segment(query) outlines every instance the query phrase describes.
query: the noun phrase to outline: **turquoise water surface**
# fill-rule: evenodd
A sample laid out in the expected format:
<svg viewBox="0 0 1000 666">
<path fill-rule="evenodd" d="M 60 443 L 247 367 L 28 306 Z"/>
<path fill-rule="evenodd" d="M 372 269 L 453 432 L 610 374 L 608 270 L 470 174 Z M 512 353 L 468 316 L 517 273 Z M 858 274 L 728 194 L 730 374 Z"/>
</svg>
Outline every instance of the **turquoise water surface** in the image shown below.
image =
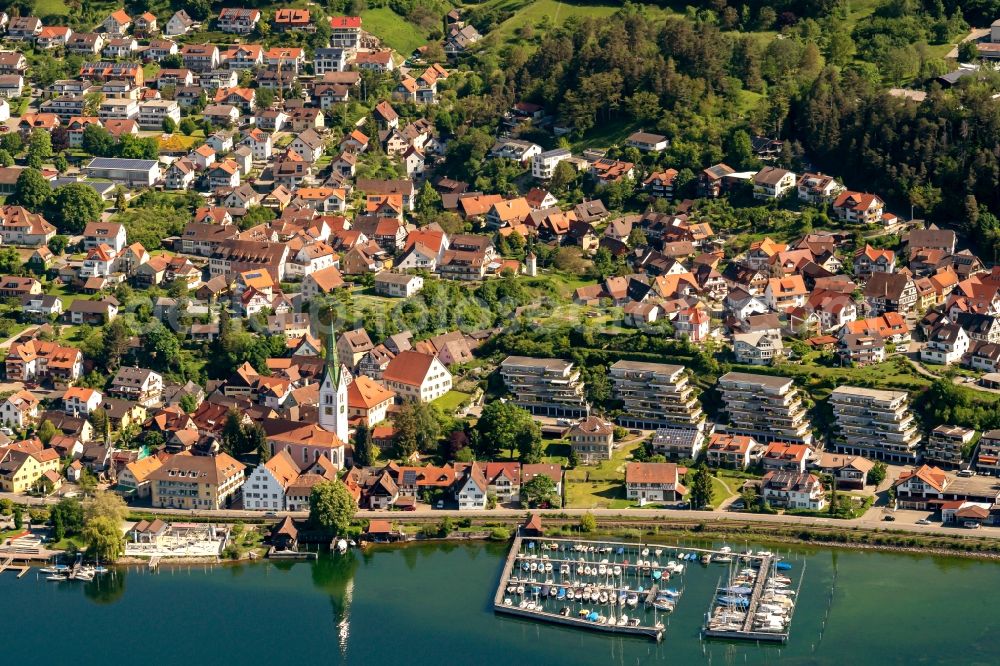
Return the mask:
<svg viewBox="0 0 1000 666">
<path fill-rule="evenodd" d="M 216 663 L 249 665 L 324 663 L 361 664 L 651 664 L 1000 664 L 1000 617 L 993 600 L 1000 583 L 1000 564 L 954 558 L 818 549 L 791 550 L 787 556 L 805 577 L 787 646 L 701 641 L 698 630 L 724 566 L 691 565 L 684 579 L 685 591 L 659 645 L 648 639 L 616 637 L 493 615 L 491 603 L 507 544 L 434 543 L 321 556 L 317 562 L 266 563 L 211 567 L 164 567 L 155 574 L 141 568 L 123 569 L 91 583 L 51 583 L 33 572 L 19 580 L 11 573 L 0 574 L 0 591 L 5 629 L 2 664 Z"/>
</svg>

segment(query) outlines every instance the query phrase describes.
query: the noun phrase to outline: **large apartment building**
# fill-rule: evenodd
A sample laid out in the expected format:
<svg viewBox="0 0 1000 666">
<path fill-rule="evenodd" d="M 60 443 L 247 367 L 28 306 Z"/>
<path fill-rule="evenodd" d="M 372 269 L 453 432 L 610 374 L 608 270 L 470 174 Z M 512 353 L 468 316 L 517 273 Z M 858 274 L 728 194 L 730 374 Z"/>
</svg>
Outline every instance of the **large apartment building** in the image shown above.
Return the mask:
<svg viewBox="0 0 1000 666">
<path fill-rule="evenodd" d="M 614 397 L 624 403 L 623 415 L 618 418 L 619 425 L 630 428 L 655 429 L 667 426 L 691 428 L 700 431 L 704 429 L 705 417 L 696 393 L 684 366 L 621 360 L 610 366 L 610 375 L 613 385 Z"/>
<path fill-rule="evenodd" d="M 224 452 L 214 456 L 196 456 L 183 453 L 172 456 L 148 477 L 151 482 L 152 506 L 159 508 L 208 509 L 216 510 L 226 508 L 230 499 L 239 492 L 244 482 L 244 465 Z"/>
<path fill-rule="evenodd" d="M 1000 430 L 991 430 L 983 433 L 977 445 L 976 471 L 980 474 L 995 475 L 1000 475 Z"/>
<path fill-rule="evenodd" d="M 538 358 L 515 356 L 509 356 L 501 363 L 500 373 L 508 390 L 514 393 L 514 403 L 536 415 L 576 418 L 586 418 L 589 414 L 589 405 L 586 400 L 580 374 L 572 362 L 560 359 Z"/>
<path fill-rule="evenodd" d="M 924 460 L 939 467 L 948 468 L 955 468 L 961 466 L 963 458 L 963 452 L 971 443 L 976 434 L 975 430 L 954 425 L 940 425 L 931 432 L 924 453 Z"/>
<path fill-rule="evenodd" d="M 729 424 L 724 429 L 727 433 L 751 436 L 759 440 L 812 444 L 811 425 L 799 392 L 790 378 L 737 372 L 730 372 L 720 378 L 718 385 Z"/>
<path fill-rule="evenodd" d="M 907 392 L 880 390 L 842 385 L 832 392 L 829 402 L 833 409 L 837 430 L 832 442 L 836 452 L 852 454 L 899 464 L 916 464 L 920 459 L 920 449 L 921 438 L 916 420 L 910 412 Z"/>
</svg>

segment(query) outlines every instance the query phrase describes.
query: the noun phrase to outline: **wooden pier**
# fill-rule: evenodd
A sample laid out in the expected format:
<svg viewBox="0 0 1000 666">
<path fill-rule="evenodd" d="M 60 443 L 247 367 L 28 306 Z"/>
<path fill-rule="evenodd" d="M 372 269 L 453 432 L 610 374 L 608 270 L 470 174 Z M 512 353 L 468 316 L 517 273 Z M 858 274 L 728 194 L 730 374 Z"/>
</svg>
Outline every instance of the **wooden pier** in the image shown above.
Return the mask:
<svg viewBox="0 0 1000 666">
<path fill-rule="evenodd" d="M 744 554 L 731 551 L 661 544 L 533 537 L 516 536 L 503 567 L 493 602 L 495 612 L 595 631 L 651 637 L 658 641 L 662 640 L 664 628 L 662 624 L 655 625 L 621 626 L 613 624 L 602 624 L 581 618 L 553 613 L 542 608 L 530 609 L 504 604 L 505 593 L 513 575 L 519 575 L 518 584 L 530 584 L 520 578 L 520 571 L 516 571 L 524 542 L 544 544 L 567 544 L 617 549 L 623 548 L 626 558 L 636 554 L 636 560 L 623 559 L 622 561 L 606 563 L 607 567 L 619 566 L 624 571 L 639 576 L 658 568 L 639 563 L 641 553 L 646 549 L 673 552 L 697 553 L 700 558 L 706 554 L 715 557 L 725 556 L 738 562 L 742 560 L 758 567 L 758 574 L 755 579 L 744 619 L 738 629 L 711 629 L 706 625 L 701 632 L 703 637 L 785 643 L 789 635 L 787 629 L 782 633 L 754 630 L 754 620 L 764 599 L 777 557 L 771 554 Z M 553 573 L 559 573 L 560 565 L 570 565 L 574 574 L 580 560 L 564 558 L 531 560 L 553 565 Z M 655 601 L 659 587 L 655 584 L 649 589 L 638 594 L 648 607 Z M 560 588 L 574 588 L 581 584 L 561 582 L 547 584 Z M 604 587 L 613 591 L 621 591 L 625 588 L 612 584 Z M 667 571 L 668 567 L 660 566 L 658 570 Z M 588 565 L 594 566 L 598 563 L 587 561 Z"/>
<path fill-rule="evenodd" d="M 505 562 L 494 597 L 494 610 L 508 615 L 544 621 L 556 624 L 602 632 L 633 635 L 650 637 L 657 641 L 662 639 L 663 629 L 651 626 L 622 626 L 598 623 L 571 616 L 565 616 L 538 609 L 524 609 L 513 605 L 509 606 L 503 604 L 505 589 L 520 551 L 523 538 L 516 536 Z M 547 543 L 582 543 L 565 540 L 541 537 L 529 539 L 533 541 L 543 541 Z M 636 544 L 621 544 L 634 548 Z M 604 542 L 603 545 L 614 545 Z"/>
<path fill-rule="evenodd" d="M 754 630 L 753 624 L 759 610 L 764 592 L 771 577 L 772 566 L 775 562 L 775 557 L 769 554 L 762 556 L 748 605 L 746 609 L 746 616 L 739 630 L 729 629 L 712 629 L 706 624 L 702 632 L 703 637 L 737 640 L 744 640 L 786 643 L 789 637 L 788 625 L 783 632 L 773 632 Z M 800 577 L 799 584 L 800 591 L 802 581 Z M 790 626 L 791 618 L 790 614 L 788 623 Z"/>
<path fill-rule="evenodd" d="M 766 555 L 761 561 L 757 576 L 755 579 L 754 584 L 742 629 L 742 633 L 752 633 L 752 628 L 753 620 L 759 607 L 762 594 L 768 578 L 768 574 L 774 556 Z"/>
<path fill-rule="evenodd" d="M 544 537 L 532 537 L 528 538 L 517 536 L 514 540 L 505 563 L 494 598 L 494 610 L 505 614 L 529 618 L 596 631 L 643 636 L 662 641 L 664 627 L 644 625 L 634 626 L 624 626 L 601 624 L 571 616 L 564 616 L 537 609 L 523 609 L 514 605 L 508 606 L 503 604 L 505 590 L 521 550 L 522 543 L 526 540 L 541 543 L 552 543 L 595 546 L 627 549 L 631 553 L 636 553 L 637 560 L 644 549 L 674 552 L 680 550 L 701 555 L 726 556 L 736 557 L 735 553 L 719 550 L 691 547 L 679 547 L 675 545 L 634 542 L 599 541 L 576 539 L 567 539 Z M 632 561 L 610 562 L 608 566 L 621 566 L 624 571 L 652 570 L 656 567 L 647 567 Z M 555 567 L 562 564 L 568 564 L 574 568 L 579 564 L 579 560 L 565 559 L 550 559 L 544 561 L 550 563 Z M 639 596 L 646 601 L 655 600 L 655 593 L 651 595 L 649 591 L 644 591 Z M 557 587 L 574 587 L 563 583 L 555 583 Z M 667 571 L 666 567 L 661 566 L 658 570 Z M 695 562 L 686 562 L 687 566 Z"/>
<path fill-rule="evenodd" d="M 29 572 L 30 566 L 27 561 L 15 564 L 15 557 L 11 556 L 6 556 L 4 559 L 0 560 L 0 574 L 8 570 L 19 572 L 18 573 L 17 578 L 21 578 Z"/>
</svg>

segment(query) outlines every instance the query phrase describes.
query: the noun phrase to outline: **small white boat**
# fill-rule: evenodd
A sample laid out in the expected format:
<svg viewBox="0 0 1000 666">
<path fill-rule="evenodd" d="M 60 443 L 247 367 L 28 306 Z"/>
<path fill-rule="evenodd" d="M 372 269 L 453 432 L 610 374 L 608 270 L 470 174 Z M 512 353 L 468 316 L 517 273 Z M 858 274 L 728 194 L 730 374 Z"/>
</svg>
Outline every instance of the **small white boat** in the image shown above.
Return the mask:
<svg viewBox="0 0 1000 666">
<path fill-rule="evenodd" d="M 504 598 L 503 603 L 504 606 L 512 606 L 512 600 L 509 598 Z"/>
<path fill-rule="evenodd" d="M 336 544 L 336 548 L 339 554 L 345 554 L 348 548 L 348 544 L 347 541 L 343 539 L 339 539 Z"/>
<path fill-rule="evenodd" d="M 567 589 L 566 595 L 566 599 L 569 600 L 574 600 L 576 595 L 572 589 Z"/>
<path fill-rule="evenodd" d="M 649 548 L 643 548 L 641 552 L 641 555 L 644 557 L 648 557 L 648 556 L 650 552 Z"/>
<path fill-rule="evenodd" d="M 618 621 L 617 625 L 620 626 L 627 626 L 629 621 L 629 620 L 628 616 L 623 614 L 619 620 Z"/>
<path fill-rule="evenodd" d="M 622 575 L 622 570 L 621 566 L 617 565 L 614 565 L 612 571 L 613 575 L 618 576 Z"/>
<path fill-rule="evenodd" d="M 606 592 L 602 591 L 599 595 L 599 603 L 605 604 L 608 600 L 608 596 Z"/>
<path fill-rule="evenodd" d="M 607 571 L 607 568 L 605 564 L 600 564 L 598 567 L 598 574 L 601 575 L 606 575 Z"/>
<path fill-rule="evenodd" d="M 525 590 L 524 586 L 520 585 L 516 588 L 516 593 L 519 595 L 523 595 Z"/>
<path fill-rule="evenodd" d="M 54 574 L 47 576 L 47 580 L 56 582 L 65 581 L 69 578 L 64 574 Z"/>
<path fill-rule="evenodd" d="M 635 593 L 630 593 L 627 597 L 626 603 L 631 607 L 636 607 L 638 604 L 638 595 Z"/>
<path fill-rule="evenodd" d="M 551 563 L 547 562 L 544 566 L 545 566 L 545 572 L 550 573 L 552 572 L 553 568 L 553 567 Z"/>
</svg>

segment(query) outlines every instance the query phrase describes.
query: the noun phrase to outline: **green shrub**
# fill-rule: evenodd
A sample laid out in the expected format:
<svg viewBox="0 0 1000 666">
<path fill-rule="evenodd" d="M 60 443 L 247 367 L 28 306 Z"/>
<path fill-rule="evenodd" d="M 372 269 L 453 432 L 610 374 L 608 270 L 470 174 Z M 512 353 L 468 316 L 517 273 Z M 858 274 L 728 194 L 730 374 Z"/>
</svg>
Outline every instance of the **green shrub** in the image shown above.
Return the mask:
<svg viewBox="0 0 1000 666">
<path fill-rule="evenodd" d="M 496 541 L 506 541 L 510 539 L 510 532 L 507 528 L 501 527 L 496 527 L 491 530 L 490 535 L 490 539 Z"/>
</svg>

